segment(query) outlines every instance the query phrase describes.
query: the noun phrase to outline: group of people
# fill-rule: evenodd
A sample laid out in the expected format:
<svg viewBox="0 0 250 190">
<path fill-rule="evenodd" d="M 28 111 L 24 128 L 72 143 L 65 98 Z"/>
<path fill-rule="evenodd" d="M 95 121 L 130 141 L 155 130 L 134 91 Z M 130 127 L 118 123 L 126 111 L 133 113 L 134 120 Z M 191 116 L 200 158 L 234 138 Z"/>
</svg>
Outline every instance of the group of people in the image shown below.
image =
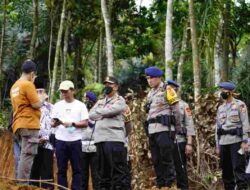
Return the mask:
<svg viewBox="0 0 250 190">
<path fill-rule="evenodd" d="M 179 84 L 172 80 L 168 80 L 166 85 L 161 80 L 163 73 L 158 67 L 148 67 L 145 72 L 149 86 L 152 88 L 147 97 L 147 104 L 146 106 L 148 113 L 147 121 L 144 127 L 149 137 L 149 143 L 154 167 L 156 175 L 156 189 L 166 190 L 170 188 L 175 178 L 177 182 L 177 187 L 182 190 L 188 190 L 188 180 L 186 166 L 186 157 L 192 153 L 192 138 L 195 134 L 191 112 L 188 104 L 178 98 L 177 93 L 179 88 Z M 249 183 L 250 164 L 247 168 L 248 137 L 249 129 L 248 111 L 245 103 L 235 98 L 235 92 L 236 85 L 231 82 L 221 82 L 219 85 L 221 98 L 224 102 L 218 107 L 217 118 L 217 124 L 215 136 L 216 138 L 216 152 L 220 158 L 220 165 L 222 169 L 222 178 L 225 190 L 247 190 Z"/>
<path fill-rule="evenodd" d="M 111 76 L 106 78 L 104 82 L 104 98 L 98 100 L 96 95 L 92 92 L 86 92 L 83 102 L 74 98 L 75 88 L 73 82 L 67 80 L 60 83 L 59 89 L 61 96 L 61 100 L 53 105 L 49 103 L 45 88 L 36 81 L 36 64 L 30 60 L 26 60 L 22 66 L 22 74 L 12 87 L 10 93 L 13 110 L 13 117 L 11 125 L 14 136 L 14 143 L 16 166 L 16 177 L 20 179 L 33 179 L 32 185 L 40 185 L 36 180 L 42 179 L 46 180 L 53 179 L 53 166 L 54 152 L 57 162 L 59 187 L 68 187 L 67 170 L 69 161 L 72 169 L 72 175 L 71 190 L 88 190 L 89 170 L 92 176 L 93 190 L 131 190 L 131 173 L 128 160 L 128 137 L 132 127 L 131 112 L 124 98 L 118 94 L 119 84 L 117 79 Z M 149 67 L 144 71 L 151 90 L 148 94 L 145 109 L 147 113 L 147 117 L 144 128 L 149 140 L 149 145 L 156 177 L 156 185 L 154 189 L 169 190 L 175 180 L 179 189 L 188 190 L 187 157 L 192 154 L 193 148 L 192 138 L 195 134 L 192 113 L 187 103 L 180 99 L 177 95 L 180 85 L 172 80 L 162 81 L 163 71 L 156 67 Z M 247 139 L 249 126 L 247 108 L 243 102 L 234 98 L 235 85 L 230 82 L 224 82 L 220 84 L 222 98 L 224 102 L 218 109 L 216 140 L 217 147 L 216 152 L 220 155 L 224 188 L 228 190 L 232 190 L 236 187 L 241 190 L 247 189 L 246 175 L 245 171 L 246 165 L 245 153 L 248 149 Z M 54 189 L 54 185 L 47 181 L 41 185 L 47 189 Z"/>
<path fill-rule="evenodd" d="M 130 117 L 130 111 L 123 97 L 118 95 L 118 81 L 113 77 L 107 77 L 104 82 L 104 98 L 97 101 L 97 96 L 92 92 L 86 92 L 83 102 L 74 98 L 75 90 L 73 82 L 68 80 L 60 82 L 59 90 L 61 94 L 61 100 L 53 105 L 48 102 L 48 96 L 45 90 L 36 78 L 36 64 L 30 60 L 26 60 L 22 66 L 22 74 L 19 80 L 15 82 L 10 91 L 11 100 L 13 108 L 13 118 L 11 123 L 11 127 L 15 137 L 14 146 L 17 171 L 17 178 L 30 180 L 31 184 L 39 186 L 42 179 L 42 187 L 49 189 L 54 189 L 53 185 L 49 179 L 53 179 L 53 166 L 54 152 L 57 160 L 59 190 L 62 187 L 68 187 L 67 171 L 69 161 L 72 169 L 72 175 L 71 190 L 87 190 L 89 179 L 89 169 L 92 176 L 92 185 L 94 190 L 123 189 L 131 189 L 131 180 L 127 157 L 127 136 L 132 127 Z"/>
</svg>

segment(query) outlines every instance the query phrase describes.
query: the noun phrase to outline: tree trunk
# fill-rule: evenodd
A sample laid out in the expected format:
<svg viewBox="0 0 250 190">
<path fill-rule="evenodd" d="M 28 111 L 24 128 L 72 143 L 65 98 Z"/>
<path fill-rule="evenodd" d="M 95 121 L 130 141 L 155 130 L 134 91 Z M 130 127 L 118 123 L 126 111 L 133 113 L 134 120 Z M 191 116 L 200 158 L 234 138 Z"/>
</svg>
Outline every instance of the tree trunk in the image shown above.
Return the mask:
<svg viewBox="0 0 250 190">
<path fill-rule="evenodd" d="M 61 79 L 64 80 L 66 79 L 66 65 L 67 61 L 68 49 L 68 45 L 69 31 L 70 19 L 71 15 L 69 11 L 67 18 L 67 21 L 65 23 L 65 30 L 64 39 L 63 54 L 63 61 L 61 67 L 62 65 L 62 73 L 61 77 L 62 75 Z"/>
<path fill-rule="evenodd" d="M 100 36 L 97 40 L 96 51 L 96 58 L 95 73 L 94 82 L 96 82 L 97 84 L 98 80 L 99 66 L 99 58 L 100 44 L 100 38 L 99 40 Z"/>
<path fill-rule="evenodd" d="M 100 30 L 99 45 L 99 50 L 98 55 L 99 53 L 98 58 L 99 58 L 98 63 L 98 82 L 101 83 L 102 81 L 102 67 L 103 63 L 102 65 L 103 50 L 103 31 L 102 26 Z"/>
<path fill-rule="evenodd" d="M 208 43 L 208 46 L 205 46 L 205 50 L 204 54 L 205 52 L 206 66 L 207 64 L 206 68 L 207 72 L 206 83 L 206 87 L 209 88 L 213 87 L 214 85 L 214 76 L 213 67 L 214 69 L 213 54 L 214 56 L 213 51 L 212 44 Z"/>
<path fill-rule="evenodd" d="M 189 0 L 189 13 L 190 23 L 191 33 L 192 51 L 193 67 L 194 85 L 194 92 L 195 110 L 195 114 L 199 114 L 197 112 L 197 107 L 196 103 L 200 94 L 201 87 L 200 70 L 200 64 L 197 44 L 196 29 L 196 25 L 194 11 L 194 4 L 193 0 Z M 200 165 L 200 156 L 199 143 L 197 140 L 197 170 L 199 173 Z"/>
<path fill-rule="evenodd" d="M 60 74 L 60 80 L 63 81 L 63 79 L 64 75 L 63 77 L 64 71 L 64 60 L 63 47 L 61 47 L 60 50 L 59 54 L 60 60 L 60 64 L 61 68 L 60 66 L 61 72 L 60 71 L 61 76 Z"/>
<path fill-rule="evenodd" d="M 78 78 L 80 73 L 79 72 L 80 69 L 78 68 L 82 68 L 82 47 L 83 49 L 82 40 L 80 38 L 76 38 L 75 41 L 75 58 L 74 71 L 74 75 L 73 79 L 76 90 L 77 89 L 79 85 L 78 85 L 80 81 L 78 83 Z"/>
<path fill-rule="evenodd" d="M 114 63 L 113 50 L 112 42 L 111 25 L 111 21 L 109 13 L 108 14 L 107 4 L 106 0 L 101 0 L 101 5 L 102 13 L 105 25 L 106 41 L 106 45 L 107 49 L 106 54 L 107 58 L 108 70 L 108 74 L 109 76 L 113 76 L 113 67 Z"/>
<path fill-rule="evenodd" d="M 48 93 L 50 94 L 52 84 L 51 73 L 51 57 L 53 42 L 53 36 L 54 20 L 54 15 L 51 15 L 50 30 L 50 38 L 49 47 L 48 64 L 48 68 L 49 84 L 49 91 Z"/>
<path fill-rule="evenodd" d="M 194 84 L 194 92 L 195 102 L 197 101 L 198 97 L 200 94 L 201 83 L 200 74 L 200 64 L 198 50 L 197 42 L 196 29 L 196 24 L 194 12 L 194 4 L 193 0 L 189 0 L 189 11 L 190 23 L 191 33 L 192 51 L 193 66 Z"/>
<path fill-rule="evenodd" d="M 178 91 L 178 94 L 180 97 L 181 93 L 181 89 L 182 91 L 181 87 L 183 76 L 183 66 L 185 58 L 185 53 L 187 46 L 187 40 L 188 30 L 186 26 L 186 24 L 183 31 L 182 43 L 181 48 L 181 54 L 179 59 L 178 68 L 177 79 L 177 83 L 180 84 L 180 87 Z"/>
<path fill-rule="evenodd" d="M 215 86 L 218 86 L 221 81 L 221 72 L 220 67 L 221 69 L 223 59 L 222 58 L 222 46 L 221 41 L 223 29 L 223 20 L 224 19 L 220 18 L 218 26 L 216 38 L 214 48 L 214 74 Z"/>
<path fill-rule="evenodd" d="M 172 56 L 173 52 L 172 37 L 172 26 L 173 8 L 173 0 L 168 0 L 167 6 L 166 23 L 165 43 L 165 79 L 173 79 L 173 74 L 172 67 L 171 69 L 173 63 Z"/>
<path fill-rule="evenodd" d="M 230 6 L 231 1 L 226 0 L 225 3 L 225 5 L 223 17 L 224 22 L 223 31 L 223 60 L 221 70 L 222 68 L 221 76 L 223 81 L 227 81 L 228 80 L 229 64 L 229 57 L 228 59 L 229 51 L 229 42 L 230 24 L 230 10 L 231 4 Z"/>
<path fill-rule="evenodd" d="M 2 106 L 1 103 L 2 97 L 3 81 L 3 62 L 4 52 L 3 54 L 4 48 L 4 43 L 6 28 L 7 18 L 6 13 L 7 15 L 7 0 L 4 0 L 3 3 L 3 16 L 2 27 L 0 43 L 0 107 Z"/>
<path fill-rule="evenodd" d="M 59 29 L 58 34 L 56 48 L 54 63 L 53 72 L 52 81 L 50 98 L 53 98 L 55 89 L 57 74 L 58 65 L 60 52 L 62 38 L 63 28 L 65 18 L 65 14 L 66 0 L 63 1 L 63 6 L 61 16 Z"/>
<path fill-rule="evenodd" d="M 35 56 L 35 47 L 37 38 L 38 30 L 38 24 L 39 26 L 38 19 L 38 0 L 32 0 L 33 4 L 33 10 L 34 12 L 33 17 L 33 21 L 32 36 L 30 45 L 30 49 L 28 53 L 28 58 L 30 58 L 30 59 L 34 60 Z"/>
</svg>

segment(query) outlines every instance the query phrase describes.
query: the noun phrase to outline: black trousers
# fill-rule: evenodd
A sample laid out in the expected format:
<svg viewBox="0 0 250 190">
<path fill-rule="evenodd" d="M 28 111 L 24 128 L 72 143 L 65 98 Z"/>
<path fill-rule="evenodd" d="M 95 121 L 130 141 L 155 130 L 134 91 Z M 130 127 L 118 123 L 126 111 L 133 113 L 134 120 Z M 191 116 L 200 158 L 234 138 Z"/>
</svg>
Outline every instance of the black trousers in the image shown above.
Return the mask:
<svg viewBox="0 0 250 190">
<path fill-rule="evenodd" d="M 127 186 L 126 184 L 127 190 L 132 190 L 132 185 L 131 187 L 132 183 L 132 164 L 130 160 L 127 160 L 127 168 L 126 173 L 127 171 L 126 178 L 126 182 Z M 126 147 L 125 151 L 126 149 L 126 155 L 128 155 L 128 150 Z"/>
<path fill-rule="evenodd" d="M 244 154 L 242 155 L 238 153 L 238 151 L 241 147 L 241 143 L 239 142 L 240 143 L 236 143 L 228 145 L 221 145 L 220 148 L 220 162 L 222 170 L 222 176 L 225 190 L 234 190 L 236 185 L 238 190 L 246 190 L 247 188 L 247 178 L 245 173 L 246 163 L 246 159 Z"/>
<path fill-rule="evenodd" d="M 56 140 L 56 154 L 57 158 L 58 176 L 58 184 L 59 184 L 65 187 L 68 187 L 67 172 L 68 166 L 68 162 L 69 160 L 71 165 L 72 171 L 72 178 L 71 189 L 74 190 L 81 190 L 82 188 L 82 181 L 81 162 L 82 144 L 81 140 L 73 141 L 66 141 Z"/>
<path fill-rule="evenodd" d="M 153 163 L 156 174 L 156 180 L 157 186 L 158 188 L 165 187 L 171 187 L 173 180 L 174 173 L 175 173 L 173 165 L 174 164 L 173 159 L 174 140 L 171 138 L 169 132 L 163 131 L 165 132 L 161 132 L 149 135 L 149 142 L 152 158 Z"/>
<path fill-rule="evenodd" d="M 97 148 L 98 170 L 98 176 L 100 177 L 99 184 L 99 189 L 102 190 L 126 190 L 128 189 L 126 181 L 127 168 L 126 151 L 124 145 L 124 143 L 118 142 L 103 142 L 95 144 Z"/>
<path fill-rule="evenodd" d="M 182 190 L 188 190 L 188 181 L 186 165 L 186 156 L 185 152 L 186 142 L 181 142 L 177 144 L 176 142 L 174 145 L 174 165 L 176 173 L 176 175 L 177 187 Z"/>
<path fill-rule="evenodd" d="M 51 150 L 40 147 L 38 147 L 38 153 L 35 157 L 33 163 L 31 171 L 31 175 L 30 178 L 33 179 L 37 180 L 44 179 L 54 179 L 53 176 L 53 151 Z M 54 190 L 54 186 L 42 183 L 41 186 L 42 188 Z M 39 187 L 39 183 L 35 182 L 32 182 L 31 184 Z"/>
<path fill-rule="evenodd" d="M 97 153 L 95 152 L 87 153 L 89 152 L 82 152 L 81 168 L 82 172 L 82 190 L 88 190 L 89 183 L 89 170 L 91 170 L 92 184 L 93 190 L 98 190 L 99 176 L 98 178 L 97 169 Z"/>
</svg>

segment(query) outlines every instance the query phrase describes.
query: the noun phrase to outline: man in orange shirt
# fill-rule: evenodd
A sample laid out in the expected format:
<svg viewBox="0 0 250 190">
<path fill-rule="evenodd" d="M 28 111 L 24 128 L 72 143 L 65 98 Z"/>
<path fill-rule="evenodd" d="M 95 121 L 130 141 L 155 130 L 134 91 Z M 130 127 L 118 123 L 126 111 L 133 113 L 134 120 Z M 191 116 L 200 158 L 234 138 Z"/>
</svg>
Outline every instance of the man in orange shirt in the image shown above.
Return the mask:
<svg viewBox="0 0 250 190">
<path fill-rule="evenodd" d="M 19 162 L 17 176 L 20 179 L 30 179 L 30 173 L 33 162 L 34 157 L 37 153 L 38 145 L 38 136 L 40 125 L 40 107 L 42 106 L 44 97 L 38 97 L 35 87 L 33 83 L 36 77 L 35 70 L 36 72 L 36 64 L 30 60 L 26 60 L 22 65 L 22 74 L 19 80 L 15 82 L 10 91 L 11 102 L 13 109 L 13 121 L 12 126 L 13 132 L 17 137 L 20 141 L 21 149 L 20 161 Z"/>
</svg>

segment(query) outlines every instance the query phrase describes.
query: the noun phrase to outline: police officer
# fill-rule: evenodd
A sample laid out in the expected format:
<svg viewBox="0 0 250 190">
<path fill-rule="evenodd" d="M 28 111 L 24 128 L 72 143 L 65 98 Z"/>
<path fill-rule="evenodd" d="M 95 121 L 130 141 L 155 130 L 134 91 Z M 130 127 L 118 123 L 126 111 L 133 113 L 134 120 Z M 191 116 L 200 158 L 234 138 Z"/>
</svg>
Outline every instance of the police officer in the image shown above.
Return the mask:
<svg viewBox="0 0 250 190">
<path fill-rule="evenodd" d="M 221 89 L 221 96 L 225 103 L 219 106 L 217 114 L 217 128 L 216 143 L 217 147 L 216 152 L 219 154 L 222 171 L 222 176 L 225 190 L 234 190 L 237 184 L 237 189 L 242 190 L 247 189 L 247 185 L 245 171 L 246 161 L 245 157 L 244 152 L 248 151 L 248 143 L 247 145 L 248 133 L 247 135 L 249 125 L 248 118 L 247 108 L 244 102 L 241 101 L 234 98 L 233 94 L 236 87 L 234 83 L 230 82 L 223 82 L 218 85 Z"/>
<path fill-rule="evenodd" d="M 175 91 L 169 86 L 165 86 L 161 79 L 163 72 L 159 68 L 155 67 L 150 67 L 144 70 L 146 75 L 148 83 L 151 89 L 147 97 L 148 116 L 147 118 L 148 124 L 149 144 L 151 152 L 152 158 L 153 163 L 156 174 L 156 184 L 158 189 L 165 190 L 170 188 L 172 184 L 172 180 L 168 180 L 173 177 L 173 154 L 175 133 L 180 130 L 180 116 L 178 99 Z"/>
<path fill-rule="evenodd" d="M 125 128 L 123 116 L 123 112 L 127 106 L 124 99 L 118 95 L 118 81 L 113 77 L 107 77 L 104 82 L 105 86 L 104 91 L 105 97 L 97 102 L 94 107 L 90 111 L 90 119 L 96 121 L 95 127 L 94 138 L 97 149 L 98 173 L 100 178 L 99 185 L 100 190 L 127 190 L 126 183 L 127 166 L 126 159 L 126 150 L 124 146 L 125 140 Z"/>
<path fill-rule="evenodd" d="M 193 122 L 192 114 L 188 104 L 184 101 L 180 99 L 179 103 L 181 114 L 181 129 L 179 133 L 177 134 L 174 149 L 174 163 L 176 172 L 177 188 L 183 190 L 188 190 L 188 181 L 186 165 L 186 156 L 189 156 L 192 152 L 192 136 L 195 136 L 195 132 Z M 177 92 L 179 88 L 179 84 L 177 83 L 173 80 L 168 80 L 167 83 Z"/>
</svg>

